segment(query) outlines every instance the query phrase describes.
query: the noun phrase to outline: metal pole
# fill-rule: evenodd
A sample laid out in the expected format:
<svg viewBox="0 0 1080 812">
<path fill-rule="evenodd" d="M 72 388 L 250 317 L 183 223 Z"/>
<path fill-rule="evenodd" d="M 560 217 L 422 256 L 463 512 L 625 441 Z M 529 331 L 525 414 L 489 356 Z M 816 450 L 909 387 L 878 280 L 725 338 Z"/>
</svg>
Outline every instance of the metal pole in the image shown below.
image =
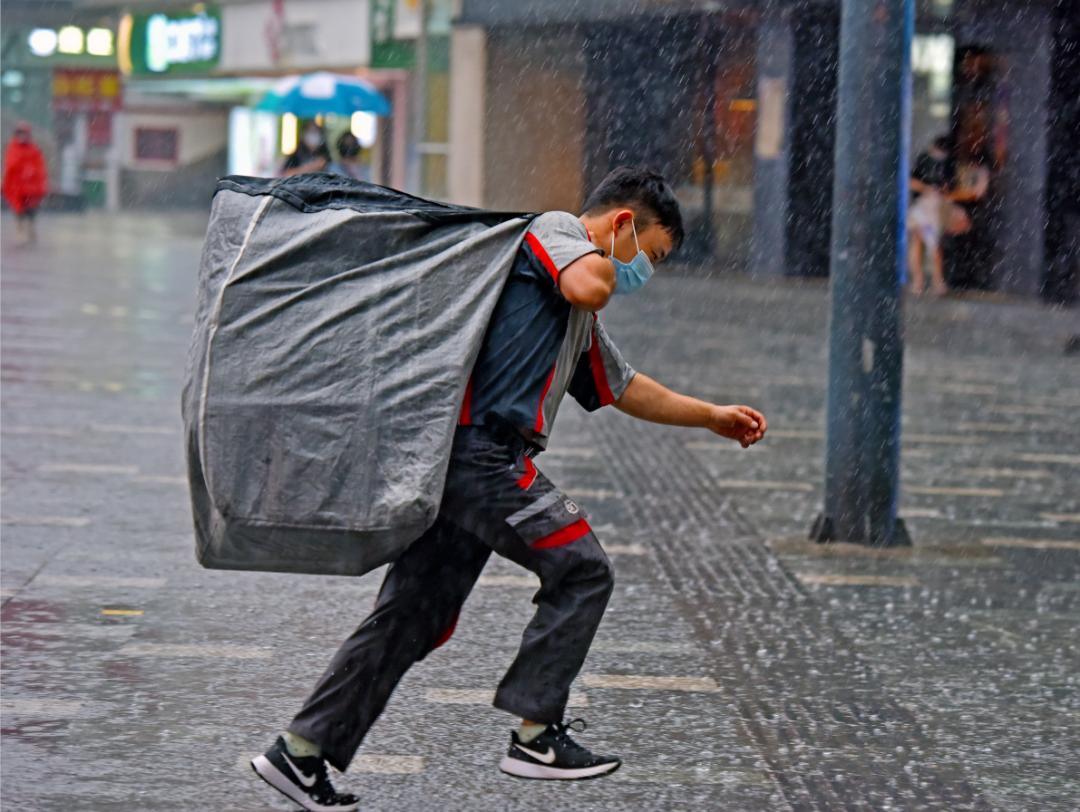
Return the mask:
<svg viewBox="0 0 1080 812">
<path fill-rule="evenodd" d="M 418 195 L 423 195 L 423 158 L 420 146 L 427 140 L 427 131 L 426 116 L 427 112 L 428 46 L 428 31 L 430 16 L 431 0 L 419 0 L 420 28 L 415 47 L 415 57 L 413 71 L 413 85 L 412 116 L 407 171 L 407 184 L 411 192 Z"/>
<path fill-rule="evenodd" d="M 910 544 L 904 525 L 896 516 L 898 487 L 902 361 L 901 282 L 906 259 L 905 215 L 908 196 L 908 156 L 911 93 L 910 58 L 913 24 L 913 0 L 842 0 L 831 257 L 831 299 L 825 504 L 810 536 L 819 541 L 835 540 L 883 546 Z"/>
</svg>

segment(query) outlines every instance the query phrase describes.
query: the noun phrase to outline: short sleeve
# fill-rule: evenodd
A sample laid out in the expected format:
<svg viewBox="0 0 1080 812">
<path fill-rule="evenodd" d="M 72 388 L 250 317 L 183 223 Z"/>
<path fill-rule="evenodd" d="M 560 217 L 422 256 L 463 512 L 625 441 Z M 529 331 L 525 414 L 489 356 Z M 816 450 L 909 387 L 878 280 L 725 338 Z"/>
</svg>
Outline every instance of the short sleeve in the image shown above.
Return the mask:
<svg viewBox="0 0 1080 812">
<path fill-rule="evenodd" d="M 591 253 L 599 253 L 599 249 L 590 242 L 586 228 L 577 217 L 567 212 L 548 212 L 535 217 L 525 236 L 522 249 L 529 258 L 531 266 L 538 277 L 550 280 L 557 288 L 559 273 L 579 258 Z"/>
<path fill-rule="evenodd" d="M 588 411 L 593 411 L 617 401 L 623 394 L 636 373 L 623 357 L 596 316 L 587 349 L 581 354 L 568 390 L 579 404 Z"/>
</svg>

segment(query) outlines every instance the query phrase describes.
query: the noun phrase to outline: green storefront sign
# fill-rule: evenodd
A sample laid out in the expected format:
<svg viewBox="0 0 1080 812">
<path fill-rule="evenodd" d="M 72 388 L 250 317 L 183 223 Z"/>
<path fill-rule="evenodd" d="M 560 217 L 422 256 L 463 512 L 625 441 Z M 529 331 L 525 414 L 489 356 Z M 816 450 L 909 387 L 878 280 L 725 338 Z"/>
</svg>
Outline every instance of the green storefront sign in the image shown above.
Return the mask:
<svg viewBox="0 0 1080 812">
<path fill-rule="evenodd" d="M 121 22 L 118 38 L 118 52 L 121 69 L 127 74 L 145 76 L 171 76 L 209 73 L 219 64 L 221 49 L 221 15 L 217 8 L 200 6 L 197 11 L 127 14 Z"/>
</svg>

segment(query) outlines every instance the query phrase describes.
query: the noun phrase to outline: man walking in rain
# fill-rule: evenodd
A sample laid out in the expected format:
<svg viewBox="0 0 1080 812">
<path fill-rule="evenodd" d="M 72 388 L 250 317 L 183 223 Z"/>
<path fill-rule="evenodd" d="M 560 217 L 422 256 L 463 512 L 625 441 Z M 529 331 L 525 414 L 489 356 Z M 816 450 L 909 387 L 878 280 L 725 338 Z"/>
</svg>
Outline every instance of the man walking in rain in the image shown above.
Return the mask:
<svg viewBox="0 0 1080 812">
<path fill-rule="evenodd" d="M 535 615 L 523 633 L 521 648 L 495 693 L 495 706 L 521 719 L 499 768 L 512 776 L 536 779 L 585 779 L 612 773 L 621 765 L 618 757 L 595 754 L 573 740 L 564 715 L 570 688 L 585 659 L 613 588 L 612 566 L 579 507 L 539 472 L 532 460 L 547 444 L 560 402 L 568 392 L 589 412 L 610 404 L 636 418 L 659 423 L 707 429 L 748 447 L 765 436 L 766 418 L 750 407 L 715 405 L 673 392 L 628 366 L 596 317 L 613 295 L 637 292 L 684 237 L 680 209 L 671 189 L 659 174 L 634 167 L 613 171 L 587 199 L 582 216 L 550 211 L 532 221 L 491 319 L 462 404 L 438 520 L 390 566 L 373 612 L 340 648 L 304 706 L 269 750 L 251 762 L 258 775 L 308 810 L 351 810 L 359 807 L 356 796 L 336 792 L 328 779 L 326 763 L 344 771 L 407 669 L 450 639 L 461 609 L 492 551 L 535 573 L 541 582 Z"/>
</svg>

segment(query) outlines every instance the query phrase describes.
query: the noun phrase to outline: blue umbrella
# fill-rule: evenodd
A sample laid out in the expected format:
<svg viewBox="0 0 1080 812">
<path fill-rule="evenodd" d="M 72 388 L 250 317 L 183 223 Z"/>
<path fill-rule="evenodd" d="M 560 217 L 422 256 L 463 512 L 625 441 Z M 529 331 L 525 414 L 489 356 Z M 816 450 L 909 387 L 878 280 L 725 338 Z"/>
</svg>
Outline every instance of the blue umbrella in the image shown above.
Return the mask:
<svg viewBox="0 0 1080 812">
<path fill-rule="evenodd" d="M 317 72 L 301 76 L 290 77 L 281 81 L 270 90 L 257 105 L 256 109 L 282 114 L 290 113 L 302 118 L 310 118 L 322 114 L 350 115 L 355 112 L 362 111 L 387 116 L 391 110 L 390 102 L 367 82 L 353 77 L 325 72 Z"/>
</svg>

